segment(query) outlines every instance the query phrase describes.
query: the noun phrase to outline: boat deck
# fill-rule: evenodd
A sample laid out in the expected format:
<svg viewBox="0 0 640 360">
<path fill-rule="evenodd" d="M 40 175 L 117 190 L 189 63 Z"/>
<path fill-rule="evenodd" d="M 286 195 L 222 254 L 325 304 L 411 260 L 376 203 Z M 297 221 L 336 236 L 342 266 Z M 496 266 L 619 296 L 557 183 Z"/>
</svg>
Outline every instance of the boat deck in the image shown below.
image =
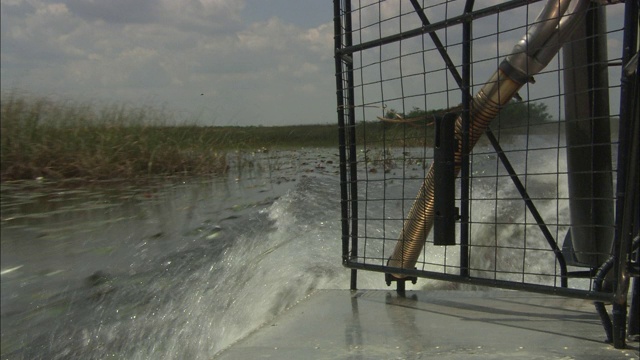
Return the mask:
<svg viewBox="0 0 640 360">
<path fill-rule="evenodd" d="M 219 359 L 493 359 L 517 358 L 524 359 L 638 359 L 638 342 L 630 342 L 627 349 L 615 349 L 612 345 L 604 343 L 605 334 L 591 301 L 511 291 L 407 291 L 406 297 L 401 297 L 391 290 L 320 290 L 218 355 Z"/>
</svg>

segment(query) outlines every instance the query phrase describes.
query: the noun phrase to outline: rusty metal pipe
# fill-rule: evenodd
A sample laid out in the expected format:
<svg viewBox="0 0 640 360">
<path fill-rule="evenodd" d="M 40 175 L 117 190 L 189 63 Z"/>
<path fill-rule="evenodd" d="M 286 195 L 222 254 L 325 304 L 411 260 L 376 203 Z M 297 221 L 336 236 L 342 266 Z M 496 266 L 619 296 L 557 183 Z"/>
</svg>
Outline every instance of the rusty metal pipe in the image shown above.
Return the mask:
<svg viewBox="0 0 640 360">
<path fill-rule="evenodd" d="M 574 28 L 588 6 L 590 0 L 549 0 L 533 26 L 529 28 L 527 34 L 514 48 L 511 54 L 501 64 L 499 68 L 472 100 L 470 117 L 469 149 L 473 148 L 492 120 L 496 117 L 500 110 L 531 77 L 543 69 L 551 60 L 560 47 L 559 40 L 565 39 Z M 433 224 L 434 218 L 435 172 L 432 164 L 429 170 L 407 217 L 397 243 L 387 265 L 391 267 L 413 269 Z M 462 117 L 458 116 L 455 125 L 455 136 L 458 144 L 454 155 L 456 177 L 460 171 L 462 160 Z M 404 275 L 394 274 L 398 278 L 404 278 Z M 549 47 L 556 51 L 549 51 Z"/>
</svg>

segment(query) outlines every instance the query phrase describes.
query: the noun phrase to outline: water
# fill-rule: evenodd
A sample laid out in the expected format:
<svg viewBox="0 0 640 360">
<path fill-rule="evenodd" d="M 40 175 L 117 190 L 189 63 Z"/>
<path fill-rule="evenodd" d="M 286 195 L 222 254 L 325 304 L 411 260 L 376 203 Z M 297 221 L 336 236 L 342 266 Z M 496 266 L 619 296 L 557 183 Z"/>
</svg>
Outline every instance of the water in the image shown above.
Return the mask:
<svg viewBox="0 0 640 360">
<path fill-rule="evenodd" d="M 488 142 L 483 138 L 475 148 L 471 167 L 470 217 L 471 275 L 502 280 L 523 281 L 523 273 L 527 281 L 548 285 L 554 285 L 559 274 L 554 255 L 545 238 L 527 209 L 519 193 Z M 359 177 L 369 182 L 359 186 L 359 197 L 370 201 L 360 202 L 359 212 L 364 220 L 360 222 L 359 234 L 371 239 L 359 242 L 358 261 L 375 265 L 385 265 L 392 252 L 408 212 L 428 170 L 430 161 L 421 162 L 423 152 L 428 160 L 432 155 L 431 149 L 393 149 L 386 157 L 387 171 L 369 171 Z M 561 242 L 569 228 L 569 203 L 564 150 L 556 145 L 564 146 L 557 135 L 511 136 L 500 142 L 503 147 L 530 196 L 534 201 L 551 234 Z M 422 252 L 416 264 L 418 270 L 459 273 L 459 247 L 433 246 L 433 230 L 427 239 L 426 251 Z M 371 161 L 370 169 L 381 169 L 383 161 Z M 458 178 L 456 196 L 460 198 L 460 182 Z M 521 150 L 528 145 L 529 151 Z"/>
<path fill-rule="evenodd" d="M 133 186 L 113 184 L 79 188 L 44 185 L 38 182 L 2 185 L 2 359 L 110 358 L 147 359 L 154 358 L 209 358 L 319 288 L 347 288 L 349 272 L 341 266 L 338 160 L 334 150 L 302 150 L 287 152 L 245 154 L 237 156 L 228 176 L 215 178 L 159 180 Z"/>
<path fill-rule="evenodd" d="M 252 153 L 232 156 L 231 173 L 223 177 L 189 179 L 158 179 L 135 185 L 117 183 L 78 187 L 45 185 L 38 181 L 2 185 L 2 279 L 2 359 L 124 358 L 129 359 L 183 359 L 210 358 L 320 288 L 348 288 L 350 271 L 341 266 L 340 194 L 337 151 L 330 149 Z M 504 238 L 519 239 L 525 226 L 492 224 L 498 219 L 520 223 L 526 217 L 521 201 L 496 205 L 496 190 L 507 199 L 515 196 L 511 187 L 490 177 L 474 184 L 474 198 L 488 197 L 473 207 L 472 239 L 488 239 L 499 231 Z M 553 161 L 538 156 L 526 161 L 531 172 L 540 167 L 540 177 L 533 175 L 527 184 L 533 197 L 548 198 L 543 216 L 553 219 L 558 234 L 566 231 L 567 211 L 566 196 L 566 182 L 557 183 L 544 174 L 561 170 L 562 154 Z M 529 236 L 528 265 L 512 246 L 500 253 L 490 248 L 472 264 L 482 277 L 482 269 L 492 272 L 503 266 L 507 279 L 526 271 L 539 276 L 548 266 L 553 274 L 554 261 L 546 247 L 537 259 L 536 248 L 544 248 L 543 239 Z M 362 195 L 373 196 L 383 188 L 389 198 L 414 197 L 426 165 L 413 160 L 403 176 L 413 179 L 405 188 L 396 180 L 372 182 Z M 361 172 L 360 179 L 378 180 L 402 175 L 398 162 L 371 161 L 371 166 L 381 170 Z M 379 223 L 370 220 L 360 232 L 369 236 L 396 239 L 402 221 Z M 502 173 L 489 150 L 486 155 L 474 156 L 474 175 Z M 434 265 L 440 259 L 455 267 L 457 251 L 431 247 L 423 262 Z M 386 288 L 382 274 L 359 272 L 359 288 Z M 404 211 L 398 201 L 381 215 L 373 205 L 362 210 L 372 218 L 397 217 Z M 392 248 L 377 249 L 373 242 L 367 250 L 375 258 L 385 259 Z M 423 289 L 449 285 L 421 278 L 417 286 Z M 382 156 L 401 160 L 404 148 Z M 416 157 L 421 156 L 421 149 L 409 150 Z M 480 143 L 476 150 L 481 154 L 487 146 Z M 429 270 L 443 270 L 437 264 Z"/>
</svg>

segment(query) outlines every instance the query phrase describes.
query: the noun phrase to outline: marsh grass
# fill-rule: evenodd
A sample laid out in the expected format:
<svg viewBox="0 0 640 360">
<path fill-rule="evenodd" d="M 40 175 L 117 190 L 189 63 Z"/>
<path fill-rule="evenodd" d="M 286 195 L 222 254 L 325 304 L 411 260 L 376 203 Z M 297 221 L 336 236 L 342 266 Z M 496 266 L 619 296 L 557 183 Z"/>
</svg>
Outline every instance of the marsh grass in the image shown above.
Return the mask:
<svg viewBox="0 0 640 360">
<path fill-rule="evenodd" d="M 14 92 L 3 94 L 0 100 L 1 145 L 0 177 L 2 181 L 36 178 L 106 180 L 140 178 L 156 176 L 222 174 L 229 170 L 229 162 L 247 168 L 246 162 L 235 159 L 244 152 L 323 147 L 338 147 L 338 126 L 334 124 L 317 125 L 269 126 L 237 126 L 209 127 L 190 124 L 175 125 L 175 118 L 167 109 L 116 104 L 106 105 L 53 100 Z M 414 127 L 405 125 L 362 122 L 352 127 L 358 146 L 365 145 L 370 148 L 383 148 L 402 146 L 428 146 L 432 135 L 432 127 Z"/>
<path fill-rule="evenodd" d="M 169 113 L 164 110 L 147 107 L 138 108 L 124 105 L 112 105 L 98 106 L 91 104 L 64 102 L 54 102 L 47 99 L 9 94 L 1 98 L 0 122 L 1 126 L 1 160 L 0 167 L 2 180 L 45 178 L 74 178 L 99 179 L 130 178 L 153 175 L 223 173 L 227 168 L 225 152 L 220 149 L 217 139 L 206 136 L 195 126 L 168 126 Z"/>
</svg>

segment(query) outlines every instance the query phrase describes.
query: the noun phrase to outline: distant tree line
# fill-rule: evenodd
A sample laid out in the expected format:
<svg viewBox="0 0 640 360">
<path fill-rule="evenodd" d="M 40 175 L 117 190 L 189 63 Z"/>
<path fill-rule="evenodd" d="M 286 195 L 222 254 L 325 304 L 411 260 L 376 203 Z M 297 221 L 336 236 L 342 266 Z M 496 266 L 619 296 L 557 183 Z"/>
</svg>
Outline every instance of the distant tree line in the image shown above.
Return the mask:
<svg viewBox="0 0 640 360">
<path fill-rule="evenodd" d="M 548 107 L 546 104 L 537 102 L 525 102 L 513 100 L 502 108 L 499 114 L 500 122 L 494 126 L 506 128 L 517 127 L 539 124 L 552 121 L 553 119 L 551 115 L 548 111 Z"/>
<path fill-rule="evenodd" d="M 546 104 L 537 102 L 525 102 L 513 100 L 503 107 L 499 114 L 500 121 L 494 121 L 495 126 L 510 128 L 543 123 L 552 121 L 553 119 Z M 436 119 L 441 118 L 447 113 L 451 112 L 460 113 L 462 110 L 462 105 L 451 108 L 426 110 L 414 107 L 407 113 L 398 112 L 394 109 L 390 109 L 386 111 L 384 118 L 378 118 L 384 122 L 384 128 L 389 128 L 398 124 L 407 124 L 415 126 L 430 126 Z"/>
</svg>

